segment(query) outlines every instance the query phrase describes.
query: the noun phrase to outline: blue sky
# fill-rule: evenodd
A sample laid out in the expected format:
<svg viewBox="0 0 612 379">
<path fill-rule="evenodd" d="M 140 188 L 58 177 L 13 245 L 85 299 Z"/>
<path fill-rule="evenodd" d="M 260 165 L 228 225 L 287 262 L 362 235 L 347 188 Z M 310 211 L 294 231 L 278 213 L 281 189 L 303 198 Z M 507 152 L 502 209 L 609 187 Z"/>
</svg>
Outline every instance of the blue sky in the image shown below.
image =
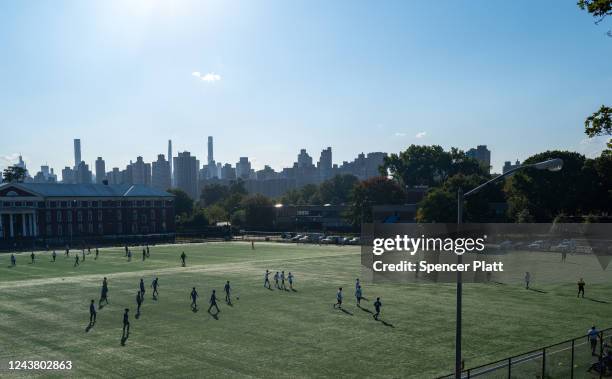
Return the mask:
<svg viewBox="0 0 612 379">
<path fill-rule="evenodd" d="M 269 163 L 275 170 L 293 163 L 300 148 L 306 148 L 316 161 L 324 147 L 332 145 L 335 163 L 353 159 L 357 153 L 375 151 L 398 152 L 413 143 L 455 146 L 464 149 L 485 143 L 491 149 L 494 169 L 499 170 L 504 160 L 522 159 L 546 149 L 569 149 L 593 156 L 604 147 L 605 138 L 585 142 L 583 119 L 604 103 L 612 104 L 612 39 L 605 36 L 612 20 L 595 26 L 591 17 L 577 8 L 575 0 L 521 1 L 214 1 L 4 1 L 0 5 L 0 122 L 4 138 L 0 139 L 0 167 L 11 163 L 20 152 L 33 173 L 46 161 L 58 171 L 73 162 L 72 138 L 82 138 L 83 159 L 92 166 L 96 156 L 102 156 L 110 167 L 121 167 L 141 154 L 147 162 L 166 152 L 167 140 L 172 138 L 175 152 L 189 150 L 204 162 L 207 135 L 215 136 L 215 160 L 234 164 L 240 156 L 248 156 L 258 169 Z"/>
</svg>

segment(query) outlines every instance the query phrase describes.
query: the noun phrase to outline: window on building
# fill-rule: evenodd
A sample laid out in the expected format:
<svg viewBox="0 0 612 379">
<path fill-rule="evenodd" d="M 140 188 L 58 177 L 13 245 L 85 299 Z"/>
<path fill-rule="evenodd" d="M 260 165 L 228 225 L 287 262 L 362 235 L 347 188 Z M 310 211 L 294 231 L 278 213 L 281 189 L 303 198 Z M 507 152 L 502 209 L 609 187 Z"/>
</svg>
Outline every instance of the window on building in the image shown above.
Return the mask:
<svg viewBox="0 0 612 379">
<path fill-rule="evenodd" d="M 98 210 L 98 214 L 97 217 L 99 222 L 102 221 L 103 216 L 103 212 L 102 210 Z"/>
<path fill-rule="evenodd" d="M 142 214 L 142 223 L 145 224 L 147 223 L 147 218 L 146 214 Z"/>
<path fill-rule="evenodd" d="M 93 234 L 93 223 L 89 223 L 88 226 L 88 232 L 89 234 Z"/>
<path fill-rule="evenodd" d="M 120 221 L 122 220 L 122 214 L 121 210 L 117 210 L 117 220 Z"/>
<path fill-rule="evenodd" d="M 72 211 L 67 211 L 66 215 L 67 217 L 67 222 L 71 223 L 72 221 Z"/>
<path fill-rule="evenodd" d="M 81 235 L 83 233 L 84 229 L 83 225 L 84 224 L 80 223 L 78 225 L 78 231 Z"/>
<path fill-rule="evenodd" d="M 66 208 L 68 205 L 69 204 L 65 201 L 61 201 L 60 203 L 60 207 L 62 208 Z"/>
<path fill-rule="evenodd" d="M 98 232 L 99 234 L 103 234 L 104 232 L 103 225 L 104 224 L 100 223 L 98 225 Z"/>
<path fill-rule="evenodd" d="M 47 226 L 46 224 L 46 236 L 51 236 L 52 234 L 52 226 L 48 224 Z"/>
<path fill-rule="evenodd" d="M 88 212 L 88 221 L 91 221 L 89 222 L 93 221 L 93 213 L 90 209 Z"/>
<path fill-rule="evenodd" d="M 82 212 L 80 209 L 77 213 L 77 220 L 78 222 L 82 222 L 83 221 L 83 217 Z"/>
<path fill-rule="evenodd" d="M 58 236 L 62 236 L 63 234 L 63 230 L 62 225 L 58 225 L 57 228 L 57 234 Z"/>
<path fill-rule="evenodd" d="M 58 222 L 62 222 L 62 213 L 61 211 L 57 211 L 56 214 L 56 221 Z"/>
<path fill-rule="evenodd" d="M 51 211 L 47 211 L 46 214 L 46 218 L 45 216 L 46 222 L 46 223 L 50 224 L 51 223 L 52 215 Z"/>
<path fill-rule="evenodd" d="M 133 220 L 138 220 L 138 214 L 137 210 L 133 210 L 132 215 L 133 215 L 132 219 L 133 217 Z"/>
<path fill-rule="evenodd" d="M 138 232 L 138 228 L 136 223 L 132 223 L 132 232 L 133 234 L 137 234 Z"/>
<path fill-rule="evenodd" d="M 156 216 L 156 214 L 155 210 L 151 210 L 150 212 L 150 216 L 151 220 L 155 220 Z"/>
</svg>

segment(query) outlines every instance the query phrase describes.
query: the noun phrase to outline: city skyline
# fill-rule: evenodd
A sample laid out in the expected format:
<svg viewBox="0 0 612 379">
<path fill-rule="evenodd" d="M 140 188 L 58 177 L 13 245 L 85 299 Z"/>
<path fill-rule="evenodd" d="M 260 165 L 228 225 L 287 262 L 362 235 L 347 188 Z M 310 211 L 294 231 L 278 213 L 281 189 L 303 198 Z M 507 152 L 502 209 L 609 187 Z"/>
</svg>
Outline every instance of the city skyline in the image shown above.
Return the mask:
<svg viewBox="0 0 612 379">
<path fill-rule="evenodd" d="M 206 135 L 215 135 L 217 161 L 230 162 L 247 153 L 256 169 L 268 164 L 277 170 L 293 158 L 296 150 L 316 151 L 323 146 L 332 146 L 338 163 L 361 151 L 399 152 L 413 143 L 468 149 L 481 144 L 491 148 L 493 172 L 501 172 L 503 163 L 553 149 L 576 151 L 593 157 L 604 147 L 606 138 L 585 139 L 583 120 L 602 104 L 612 100 L 607 62 L 612 61 L 612 51 L 599 48 L 607 40 L 605 27 L 594 25 L 589 17 L 575 10 L 575 2 L 501 3 L 479 2 L 447 5 L 433 16 L 427 4 L 412 2 L 391 2 L 383 6 L 351 2 L 234 2 L 203 2 L 112 1 L 104 2 L 39 4 L 34 11 L 25 2 L 3 4 L 0 14 L 0 39 L 10 60 L 0 61 L 0 100 L 6 105 L 0 109 L 0 123 L 11 131 L 12 138 L 0 140 L 0 168 L 15 162 L 20 152 L 31 168 L 46 164 L 59 170 L 72 156 L 72 137 L 77 136 L 83 140 L 83 158 L 91 167 L 98 155 L 105 158 L 107 167 L 119 167 L 139 154 L 152 163 L 168 139 L 175 141 L 174 151 L 188 151 L 206 160 Z M 596 80 L 584 69 L 584 59 L 597 50 L 599 58 L 589 62 L 589 72 L 605 73 Z"/>
</svg>

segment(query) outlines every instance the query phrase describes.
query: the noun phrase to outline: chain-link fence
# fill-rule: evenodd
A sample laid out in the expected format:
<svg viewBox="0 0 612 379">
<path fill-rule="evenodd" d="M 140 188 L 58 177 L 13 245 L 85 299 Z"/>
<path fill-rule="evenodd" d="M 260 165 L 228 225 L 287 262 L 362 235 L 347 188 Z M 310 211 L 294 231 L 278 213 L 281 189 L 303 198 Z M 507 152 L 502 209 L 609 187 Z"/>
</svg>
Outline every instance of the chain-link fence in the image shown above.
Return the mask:
<svg viewBox="0 0 612 379">
<path fill-rule="evenodd" d="M 577 337 L 569 340 L 484 365 L 474 367 L 463 370 L 461 378 L 466 379 L 476 378 L 489 379 L 507 379 L 538 378 L 542 379 L 589 378 L 602 378 L 612 376 L 612 351 L 608 352 L 609 347 L 612 348 L 612 327 L 599 332 L 597 341 L 594 347 L 588 336 Z M 439 377 L 439 379 L 451 379 L 456 378 L 454 374 Z"/>
</svg>

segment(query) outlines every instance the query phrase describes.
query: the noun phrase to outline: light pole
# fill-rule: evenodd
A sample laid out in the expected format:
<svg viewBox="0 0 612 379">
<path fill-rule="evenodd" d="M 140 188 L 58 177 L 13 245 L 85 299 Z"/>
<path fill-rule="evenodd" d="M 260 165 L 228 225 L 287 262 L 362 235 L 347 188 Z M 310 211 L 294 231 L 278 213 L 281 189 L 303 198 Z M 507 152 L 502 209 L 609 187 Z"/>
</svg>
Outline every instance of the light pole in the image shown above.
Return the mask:
<svg viewBox="0 0 612 379">
<path fill-rule="evenodd" d="M 563 160 L 558 158 L 548 160 L 531 164 L 521 165 L 480 185 L 465 193 L 459 187 L 457 197 L 458 201 L 457 210 L 457 224 L 462 224 L 463 220 L 463 213 L 464 201 L 466 197 L 476 194 L 488 185 L 502 180 L 512 175 L 517 171 L 526 168 L 535 168 L 540 170 L 559 171 L 563 168 Z M 457 272 L 456 295 L 456 346 L 455 369 L 455 379 L 461 379 L 462 365 L 462 350 L 461 346 L 462 334 L 462 274 L 459 269 Z M 462 264 L 462 255 L 458 255 L 458 263 Z"/>
</svg>

